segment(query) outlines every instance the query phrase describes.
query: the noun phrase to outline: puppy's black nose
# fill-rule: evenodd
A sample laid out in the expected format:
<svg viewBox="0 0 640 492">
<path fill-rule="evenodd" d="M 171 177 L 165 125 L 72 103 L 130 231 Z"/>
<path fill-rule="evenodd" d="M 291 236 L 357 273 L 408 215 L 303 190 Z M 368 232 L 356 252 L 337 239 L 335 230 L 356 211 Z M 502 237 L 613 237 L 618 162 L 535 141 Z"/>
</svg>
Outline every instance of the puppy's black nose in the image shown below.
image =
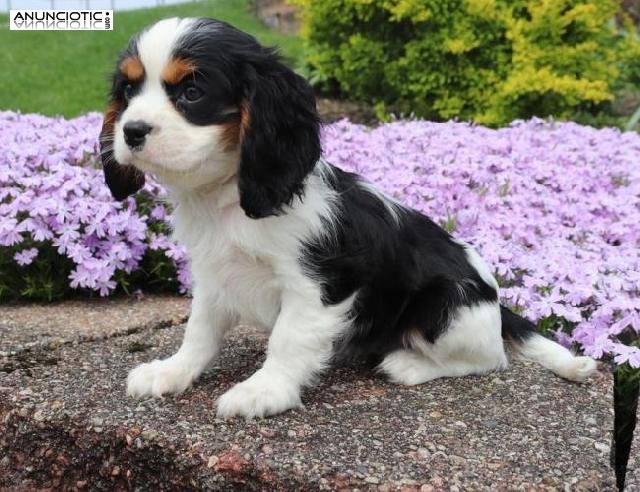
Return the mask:
<svg viewBox="0 0 640 492">
<path fill-rule="evenodd" d="M 141 120 L 127 122 L 124 126 L 123 129 L 125 141 L 129 147 L 134 148 L 141 147 L 144 143 L 146 135 L 152 130 L 152 126 Z"/>
</svg>

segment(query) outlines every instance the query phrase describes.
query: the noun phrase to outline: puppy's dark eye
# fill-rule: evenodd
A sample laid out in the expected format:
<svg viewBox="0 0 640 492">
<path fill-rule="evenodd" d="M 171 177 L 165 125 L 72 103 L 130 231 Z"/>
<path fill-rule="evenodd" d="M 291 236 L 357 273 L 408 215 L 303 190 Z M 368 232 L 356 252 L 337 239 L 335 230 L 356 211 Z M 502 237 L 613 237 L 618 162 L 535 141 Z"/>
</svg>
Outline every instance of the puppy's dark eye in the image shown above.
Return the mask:
<svg viewBox="0 0 640 492">
<path fill-rule="evenodd" d="M 133 87 L 131 84 L 127 84 L 124 89 L 124 97 L 127 102 L 130 100 L 133 95 Z"/>
<path fill-rule="evenodd" d="M 186 87 L 182 92 L 180 97 L 185 100 L 191 102 L 197 101 L 199 99 L 203 96 L 203 91 L 195 86 L 191 85 Z"/>
</svg>

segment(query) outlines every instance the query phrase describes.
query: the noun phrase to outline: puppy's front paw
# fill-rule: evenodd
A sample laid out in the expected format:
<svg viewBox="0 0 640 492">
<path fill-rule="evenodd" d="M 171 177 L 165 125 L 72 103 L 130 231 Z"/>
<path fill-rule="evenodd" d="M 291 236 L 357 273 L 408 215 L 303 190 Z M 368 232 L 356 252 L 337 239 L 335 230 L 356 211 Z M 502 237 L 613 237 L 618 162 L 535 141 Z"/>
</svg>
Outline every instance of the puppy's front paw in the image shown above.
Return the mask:
<svg viewBox="0 0 640 492">
<path fill-rule="evenodd" d="M 302 406 L 300 398 L 300 391 L 297 386 L 276 374 L 268 373 L 261 369 L 248 379 L 236 385 L 221 396 L 218 401 L 218 416 L 224 418 L 236 416 L 242 416 L 248 419 L 256 417 L 260 418 L 280 413 L 286 410 Z"/>
<path fill-rule="evenodd" d="M 150 396 L 159 397 L 165 394 L 174 393 L 180 393 L 187 389 L 198 375 L 189 365 L 173 358 L 162 360 L 155 360 L 149 363 L 142 364 L 130 371 L 127 380 L 127 394 L 134 397 L 143 397 Z"/>
</svg>

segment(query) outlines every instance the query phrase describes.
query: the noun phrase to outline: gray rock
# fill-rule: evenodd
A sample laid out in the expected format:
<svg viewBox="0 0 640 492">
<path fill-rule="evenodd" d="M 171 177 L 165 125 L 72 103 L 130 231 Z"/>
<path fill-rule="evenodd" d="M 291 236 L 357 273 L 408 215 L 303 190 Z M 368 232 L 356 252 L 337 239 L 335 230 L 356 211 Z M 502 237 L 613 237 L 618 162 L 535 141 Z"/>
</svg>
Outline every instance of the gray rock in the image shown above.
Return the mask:
<svg viewBox="0 0 640 492">
<path fill-rule="evenodd" d="M 566 382 L 538 366 L 518 361 L 500 375 L 444 379 L 412 388 L 390 384 L 363 364 L 331 369 L 302 397 L 306 408 L 258 421 L 216 419 L 215 398 L 257 369 L 264 358 L 266 338 L 245 326 L 231 335 L 216 368 L 204 374 L 192 389 L 178 396 L 140 402 L 125 396 L 126 373 L 137 364 L 172 354 L 180 344 L 183 327 L 142 326 L 131 333 L 119 331 L 107 336 L 54 345 L 20 345 L 19 326 L 9 327 L 12 349 L 0 357 L 0 489 L 136 489 L 145 490 L 188 489 L 238 490 L 344 489 L 477 490 L 614 490 L 615 481 L 608 460 L 612 413 L 610 369 L 605 365 L 591 382 L 581 385 Z M 631 458 L 628 491 L 640 488 L 637 452 Z M 138 343 L 150 346 L 144 351 L 127 351 Z"/>
</svg>

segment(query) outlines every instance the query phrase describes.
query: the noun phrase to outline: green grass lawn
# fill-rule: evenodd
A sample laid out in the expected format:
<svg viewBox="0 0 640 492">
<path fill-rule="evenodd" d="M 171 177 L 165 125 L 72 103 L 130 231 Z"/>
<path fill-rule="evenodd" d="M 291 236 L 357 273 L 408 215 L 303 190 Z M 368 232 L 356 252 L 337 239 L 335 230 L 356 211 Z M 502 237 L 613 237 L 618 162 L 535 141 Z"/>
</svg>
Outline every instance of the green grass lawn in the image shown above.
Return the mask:
<svg viewBox="0 0 640 492">
<path fill-rule="evenodd" d="M 108 78 L 113 69 L 118 53 L 125 48 L 130 36 L 146 26 L 162 18 L 174 16 L 204 16 L 217 18 L 228 22 L 254 35 L 264 44 L 278 46 L 294 67 L 302 57 L 302 44 L 299 38 L 273 32 L 260 23 L 248 10 L 248 0 L 210 0 L 146 9 L 114 13 L 114 31 L 8 31 L 8 15 L 0 15 L 0 68 L 0 110 L 16 110 L 71 117 L 90 111 L 103 110 L 108 89 Z"/>
</svg>

